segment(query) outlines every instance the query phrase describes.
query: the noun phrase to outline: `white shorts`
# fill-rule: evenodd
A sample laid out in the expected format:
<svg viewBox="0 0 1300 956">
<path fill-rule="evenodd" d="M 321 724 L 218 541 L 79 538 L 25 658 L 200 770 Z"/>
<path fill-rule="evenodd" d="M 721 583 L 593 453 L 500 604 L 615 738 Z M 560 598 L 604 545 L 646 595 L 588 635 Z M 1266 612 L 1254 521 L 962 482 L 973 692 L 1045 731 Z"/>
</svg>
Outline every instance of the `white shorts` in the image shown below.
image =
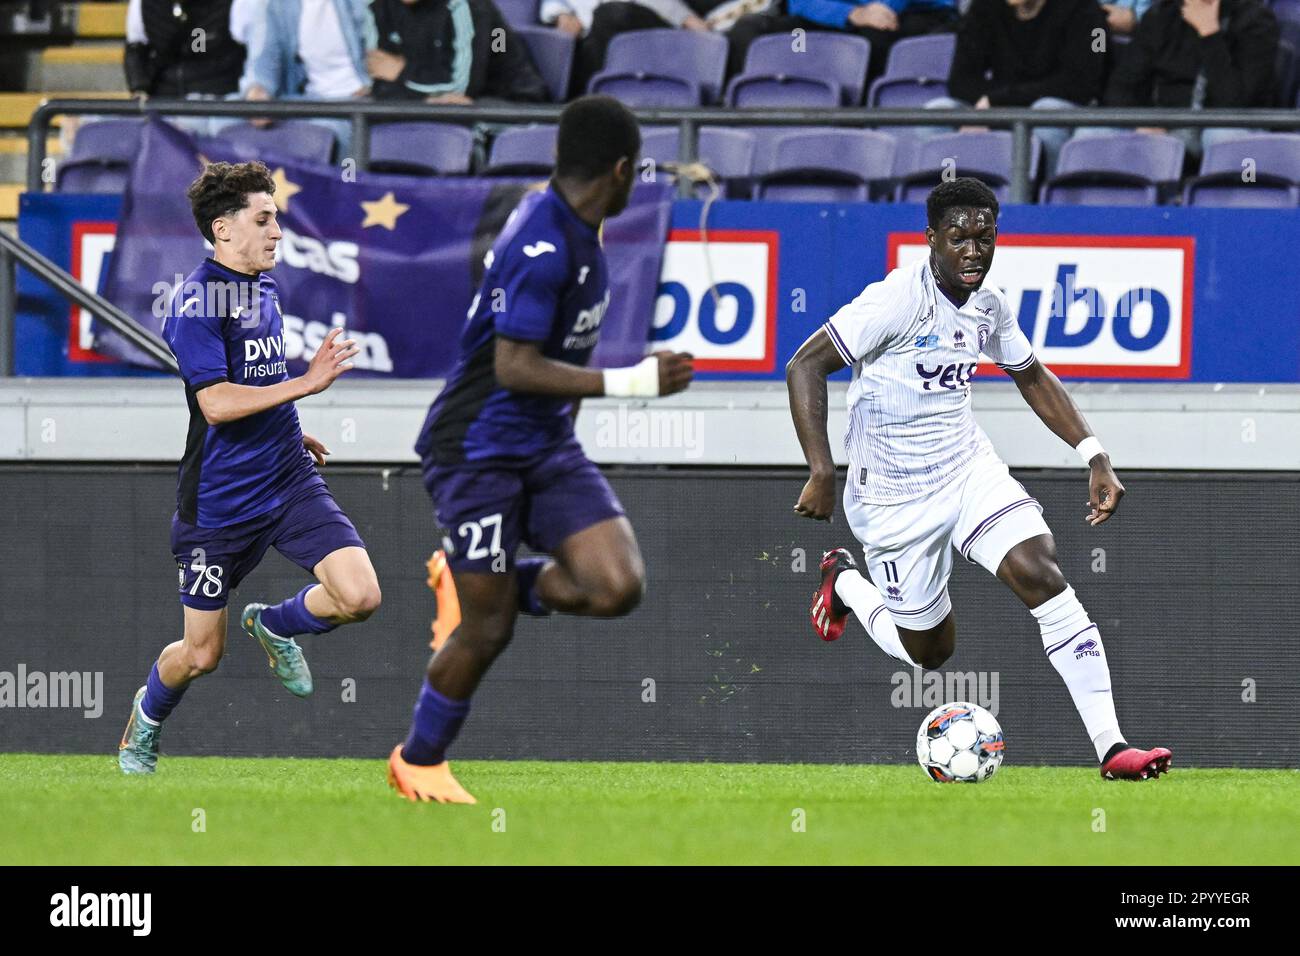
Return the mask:
<svg viewBox="0 0 1300 956">
<path fill-rule="evenodd" d="M 1010 475 L 1006 464 L 993 455 L 977 459 L 962 473 L 938 489 L 916 499 L 893 505 L 870 504 L 853 500 L 850 486 L 845 489 L 844 506 L 852 532 L 864 547 L 866 567 L 898 627 L 922 631 L 940 623 L 952 609 L 946 586 L 952 569 L 952 549 L 995 574 L 1005 554 L 1020 541 L 1051 532 L 1041 514 L 1042 506 Z"/>
</svg>

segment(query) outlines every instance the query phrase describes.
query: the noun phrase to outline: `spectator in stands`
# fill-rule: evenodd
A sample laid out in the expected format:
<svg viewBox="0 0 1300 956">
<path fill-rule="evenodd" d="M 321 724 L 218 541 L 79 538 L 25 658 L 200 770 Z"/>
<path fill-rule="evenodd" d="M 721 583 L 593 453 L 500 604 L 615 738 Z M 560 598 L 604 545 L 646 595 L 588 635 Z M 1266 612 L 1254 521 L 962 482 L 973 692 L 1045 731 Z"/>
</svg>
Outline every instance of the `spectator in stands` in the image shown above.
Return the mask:
<svg viewBox="0 0 1300 956">
<path fill-rule="evenodd" d="M 377 27 L 378 47 L 367 55 L 367 64 L 374 83 L 373 92 L 376 99 L 425 99 L 431 103 L 470 104 L 485 97 L 524 102 L 542 102 L 549 99 L 547 87 L 530 58 L 524 40 L 511 31 L 492 0 L 373 0 L 372 7 Z"/>
<path fill-rule="evenodd" d="M 1101 6 L 1106 15 L 1107 26 L 1112 34 L 1127 36 L 1132 34 L 1139 20 L 1151 6 L 1152 0 L 1118 0 L 1112 3 L 1103 2 Z"/>
<path fill-rule="evenodd" d="M 991 107 L 1012 106 L 1055 109 L 1089 105 L 1102 96 L 1106 63 L 1106 13 L 1095 0 L 974 0 L 960 26 L 948 80 L 949 96 L 927 102 L 927 108 Z M 1065 128 L 1038 128 L 1035 133 L 1043 143 L 1049 172 L 1055 169 L 1055 158 L 1070 132 Z"/>
<path fill-rule="evenodd" d="M 710 25 L 683 0 L 637 0 L 631 3 L 620 0 L 542 0 L 540 11 L 541 22 L 554 26 L 578 40 L 571 84 L 571 95 L 583 95 L 590 80 L 604 65 L 607 48 L 614 37 L 620 33 L 639 29 L 673 28 L 708 31 Z"/>
<path fill-rule="evenodd" d="M 1259 0 L 1157 0 L 1139 22 L 1131 44 L 1121 55 L 1104 94 L 1104 105 L 1118 107 L 1213 108 L 1246 108 L 1271 106 L 1279 29 L 1274 14 Z M 1190 156 L 1199 156 L 1203 146 L 1251 132 L 1240 128 L 1181 128 L 1170 131 L 1185 141 Z M 1166 132 L 1162 129 L 1142 129 L 1146 132 Z"/>
<path fill-rule="evenodd" d="M 245 48 L 232 31 L 232 0 L 201 2 L 194 0 L 130 0 L 127 8 L 126 43 L 124 66 L 128 90 L 140 97 L 203 99 L 237 98 L 241 73 L 245 63 Z M 211 122 L 203 117 L 176 117 L 171 122 L 195 132 L 210 133 L 233 120 Z"/>
<path fill-rule="evenodd" d="M 367 0 L 278 0 L 267 5 L 263 29 L 255 31 L 258 39 L 244 91 L 247 100 L 290 99 L 339 100 L 367 97 L 372 87 L 366 64 L 367 52 L 376 47 L 375 24 Z M 345 156 L 350 150 L 351 126 L 347 120 L 323 119 L 313 121 L 332 129 Z"/>
<path fill-rule="evenodd" d="M 959 16 L 954 0 L 876 0 L 860 4 L 843 0 L 787 0 L 787 13 L 761 13 L 741 17 L 729 31 L 729 73 L 734 76 L 742 71 L 748 47 L 758 36 L 801 29 L 806 31 L 839 30 L 855 33 L 871 41 L 871 51 L 867 80 L 873 79 L 883 72 L 890 46 L 899 39 L 929 33 L 950 31 L 955 28 Z"/>
</svg>

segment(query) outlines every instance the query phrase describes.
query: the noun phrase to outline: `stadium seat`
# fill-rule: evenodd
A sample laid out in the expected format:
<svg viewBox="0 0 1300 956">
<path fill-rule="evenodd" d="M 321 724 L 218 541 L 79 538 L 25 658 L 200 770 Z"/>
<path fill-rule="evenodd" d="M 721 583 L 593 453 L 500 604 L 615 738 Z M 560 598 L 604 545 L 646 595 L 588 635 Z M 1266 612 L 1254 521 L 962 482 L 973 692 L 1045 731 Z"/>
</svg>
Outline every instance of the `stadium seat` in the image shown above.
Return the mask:
<svg viewBox="0 0 1300 956">
<path fill-rule="evenodd" d="M 490 149 L 488 166 L 482 171 L 487 175 L 508 176 L 548 176 L 554 166 L 558 126 L 553 124 L 532 124 L 504 129 L 495 136 Z"/>
<path fill-rule="evenodd" d="M 625 32 L 615 37 L 608 48 L 604 69 L 591 79 L 587 92 L 613 96 L 634 107 L 687 106 L 716 103 L 721 93 L 728 47 L 726 38 L 716 34 L 674 29 L 652 29 Z"/>
<path fill-rule="evenodd" d="M 731 80 L 727 92 L 727 104 L 734 106 L 840 105 L 855 106 L 861 104 L 871 43 L 857 36 L 826 31 L 815 31 L 805 35 L 805 49 L 794 50 L 789 35 L 777 34 L 758 37 L 748 48 L 743 72 Z"/>
<path fill-rule="evenodd" d="M 535 26 L 538 22 L 538 0 L 494 0 L 495 5 L 502 15 L 509 27 L 513 30 L 523 27 Z"/>
<path fill-rule="evenodd" d="M 1183 195 L 1184 205 L 1220 207 L 1295 207 L 1300 204 L 1300 133 L 1279 134 L 1254 134 L 1211 145 L 1206 149 L 1199 175 L 1186 184 Z M 1243 176 L 1248 169 L 1254 178 L 1249 182 Z"/>
<path fill-rule="evenodd" d="M 758 181 L 755 198 L 772 200 L 821 202 L 869 200 L 871 184 L 891 179 L 896 145 L 893 136 L 875 131 L 835 129 L 809 132 L 788 132 L 776 141 L 770 169 Z"/>
<path fill-rule="evenodd" d="M 284 156 L 308 161 L 328 164 L 332 159 L 335 147 L 335 138 L 330 129 L 304 121 L 290 120 L 261 129 L 248 123 L 238 123 L 221 130 L 221 141 L 246 160 L 259 159 L 264 152 L 277 153 Z"/>
<path fill-rule="evenodd" d="M 82 123 L 77 130 L 69 157 L 58 169 L 56 190 L 61 192 L 80 193 L 124 193 L 129 177 L 131 164 L 138 153 L 144 120 L 131 119 L 107 119 L 99 122 Z"/>
<path fill-rule="evenodd" d="M 722 127 L 700 127 L 698 131 L 697 151 L 700 161 L 714 171 L 723 189 L 723 195 L 729 197 L 735 195 L 752 174 L 756 141 L 751 131 Z"/>
<path fill-rule="evenodd" d="M 376 125 L 371 129 L 370 144 L 370 167 L 373 171 L 415 175 L 462 175 L 468 173 L 475 138 L 469 129 L 451 124 L 428 122 L 399 122 Z"/>
<path fill-rule="evenodd" d="M 1041 188 L 1040 203 L 1052 204 L 1138 206 L 1159 204 L 1161 185 L 1175 182 L 1181 177 L 1185 145 L 1178 138 L 1163 134 L 1123 133 L 1073 138 L 1065 143 L 1059 155 L 1057 174 Z"/>
<path fill-rule="evenodd" d="M 955 48 L 955 34 L 948 33 L 913 37 L 900 40 L 891 46 L 884 74 L 872 82 L 868 95 L 868 105 L 874 107 L 920 107 L 933 98 L 947 96 L 947 79 Z"/>
<path fill-rule="evenodd" d="M 563 102 L 567 100 L 575 51 L 575 38 L 555 29 L 534 25 L 514 27 L 514 32 L 524 39 L 533 62 L 546 84 L 554 102 Z"/>
<path fill-rule="evenodd" d="M 945 134 L 918 141 L 910 159 L 910 167 L 896 167 L 896 174 L 902 179 L 895 188 L 894 199 L 900 202 L 922 202 L 930 190 L 940 182 L 948 161 L 954 161 L 956 174 L 975 176 L 991 187 L 1001 202 L 1009 201 L 1013 143 L 1010 131 L 990 131 Z M 1042 153 L 1041 142 L 1031 137 L 1030 182 L 1036 182 Z"/>
</svg>

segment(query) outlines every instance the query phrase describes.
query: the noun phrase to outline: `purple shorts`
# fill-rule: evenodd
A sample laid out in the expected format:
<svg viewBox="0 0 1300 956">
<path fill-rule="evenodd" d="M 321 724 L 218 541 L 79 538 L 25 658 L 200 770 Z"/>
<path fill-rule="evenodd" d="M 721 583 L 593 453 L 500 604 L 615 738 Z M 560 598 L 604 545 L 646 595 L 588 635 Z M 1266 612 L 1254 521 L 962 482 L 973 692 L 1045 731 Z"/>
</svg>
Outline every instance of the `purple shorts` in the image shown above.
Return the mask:
<svg viewBox="0 0 1300 956">
<path fill-rule="evenodd" d="M 178 564 L 180 598 L 183 605 L 203 610 L 217 610 L 226 606 L 229 594 L 261 561 L 269 547 L 274 546 L 282 555 L 309 572 L 327 555 L 340 548 L 365 546 L 350 520 L 338 505 L 327 487 L 322 484 L 312 485 L 311 490 L 263 515 L 237 524 L 215 529 L 200 528 L 173 516 L 170 545 Z"/>
<path fill-rule="evenodd" d="M 445 529 L 444 545 L 452 572 L 504 572 L 514 569 L 517 549 L 522 542 L 537 552 L 552 553 L 566 538 L 599 522 L 625 514 L 610 484 L 572 438 L 536 462 L 522 467 L 460 465 L 425 469 L 425 483 L 432 499 L 439 524 Z"/>
</svg>

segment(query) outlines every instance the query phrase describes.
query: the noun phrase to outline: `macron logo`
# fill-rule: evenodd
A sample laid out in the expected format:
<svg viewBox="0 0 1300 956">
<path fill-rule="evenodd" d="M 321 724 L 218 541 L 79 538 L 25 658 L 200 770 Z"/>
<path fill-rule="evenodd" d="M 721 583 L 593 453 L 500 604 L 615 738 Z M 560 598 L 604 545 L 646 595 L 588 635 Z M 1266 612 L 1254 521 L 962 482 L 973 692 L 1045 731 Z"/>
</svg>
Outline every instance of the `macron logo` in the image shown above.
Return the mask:
<svg viewBox="0 0 1300 956">
<path fill-rule="evenodd" d="M 522 250 L 529 258 L 535 258 L 549 252 L 553 252 L 557 251 L 555 246 L 551 243 L 546 241 L 540 241 L 530 246 L 523 246 Z"/>
<path fill-rule="evenodd" d="M 69 893 L 56 893 L 51 898 L 50 925 L 56 927 L 130 927 L 134 936 L 148 936 L 151 930 L 151 893 L 81 893 L 78 886 L 73 885 Z"/>
</svg>

